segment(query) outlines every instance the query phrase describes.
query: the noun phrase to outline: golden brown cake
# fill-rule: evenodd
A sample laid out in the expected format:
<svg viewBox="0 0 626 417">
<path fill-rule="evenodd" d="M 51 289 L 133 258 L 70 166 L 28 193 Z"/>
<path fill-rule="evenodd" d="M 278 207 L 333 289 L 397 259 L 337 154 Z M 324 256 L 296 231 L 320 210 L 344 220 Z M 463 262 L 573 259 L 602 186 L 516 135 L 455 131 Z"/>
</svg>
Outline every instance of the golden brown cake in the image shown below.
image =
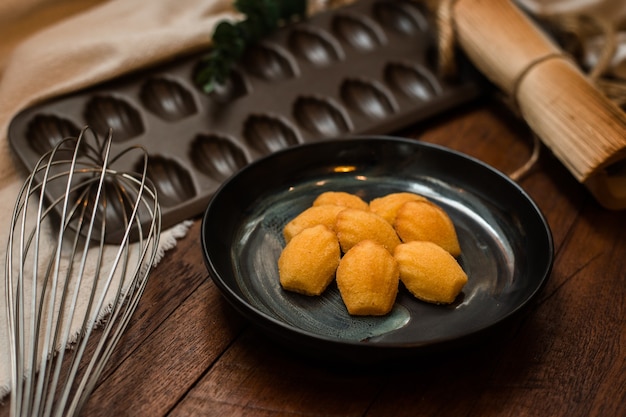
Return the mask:
<svg viewBox="0 0 626 417">
<path fill-rule="evenodd" d="M 360 242 L 367 239 L 372 240 L 381 244 L 391 253 L 396 246 L 400 244 L 400 240 L 396 232 L 391 225 L 380 216 L 370 211 L 365 211 L 356 209 L 346 208 L 339 213 L 336 218 L 335 229 L 342 249 L 344 253 Z"/>
<path fill-rule="evenodd" d="M 364 240 L 352 248 L 344 255 L 339 264 L 336 275 L 337 284 L 342 298 L 349 313 L 353 315 L 385 315 L 391 311 L 397 294 L 399 282 L 399 269 L 396 261 L 386 248 L 371 240 Z"/>
<path fill-rule="evenodd" d="M 468 280 L 467 275 L 452 255 L 435 243 L 424 241 L 414 241 L 396 246 L 394 257 L 399 265 L 400 279 L 408 290 L 417 298 L 428 302 L 440 304 L 448 304 L 454 301 Z"/>
<path fill-rule="evenodd" d="M 399 208 L 394 225 L 396 231 L 401 240 L 405 243 L 413 241 L 428 241 L 436 243 L 455 257 L 461 255 L 461 250 L 454 225 L 450 218 L 442 208 L 432 202 L 422 201 L 410 201 L 405 203 Z"/>
<path fill-rule="evenodd" d="M 358 209 L 365 210 L 369 210 L 369 205 L 358 196 L 357 195 L 345 192 L 339 192 L 329 191 L 321 194 L 316 198 L 312 205 L 314 206 L 323 205 L 336 205 L 345 207 Z"/>
<path fill-rule="evenodd" d="M 280 282 L 284 289 L 307 295 L 320 295 L 332 281 L 339 263 L 341 254 L 339 244 L 335 233 L 326 226 L 318 225 L 305 229 L 292 238 L 283 250 L 278 261 L 278 266 Z"/>
<path fill-rule="evenodd" d="M 388 222 L 393 225 L 395 220 L 398 209 L 405 203 L 409 201 L 428 201 L 425 197 L 414 193 L 406 192 L 400 192 L 388 194 L 382 197 L 376 198 L 370 201 L 369 206 L 370 210 L 384 218 Z"/>
<path fill-rule="evenodd" d="M 283 230 L 283 235 L 287 244 L 296 235 L 306 228 L 321 224 L 325 225 L 334 231 L 334 229 L 336 218 L 339 212 L 345 209 L 345 207 L 334 205 L 319 205 L 306 209 L 288 223 Z"/>
</svg>

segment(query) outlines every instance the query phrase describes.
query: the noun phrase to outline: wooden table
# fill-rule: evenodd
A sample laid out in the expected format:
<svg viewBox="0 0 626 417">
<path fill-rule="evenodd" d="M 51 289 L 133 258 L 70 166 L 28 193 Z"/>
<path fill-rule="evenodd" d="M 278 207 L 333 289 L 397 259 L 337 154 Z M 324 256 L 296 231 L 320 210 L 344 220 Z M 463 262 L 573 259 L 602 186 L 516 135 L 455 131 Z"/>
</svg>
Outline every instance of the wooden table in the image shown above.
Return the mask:
<svg viewBox="0 0 626 417">
<path fill-rule="evenodd" d="M 626 403 L 626 213 L 604 210 L 544 147 L 538 163 L 520 183 L 546 215 L 555 241 L 555 261 L 551 277 L 532 305 L 516 318 L 471 346 L 456 351 L 421 358 L 405 366 L 385 369 L 363 367 L 358 369 L 316 363 L 286 351 L 239 317 L 221 296 L 204 267 L 199 240 L 200 220 L 196 219 L 191 230 L 154 270 L 142 301 L 101 382 L 84 410 L 83 416 L 232 416 L 481 416 L 625 416 Z M 532 139 L 527 127 L 497 101 L 486 98 L 395 134 L 447 146 L 478 158 L 509 174 L 523 164 L 530 154 Z"/>
</svg>

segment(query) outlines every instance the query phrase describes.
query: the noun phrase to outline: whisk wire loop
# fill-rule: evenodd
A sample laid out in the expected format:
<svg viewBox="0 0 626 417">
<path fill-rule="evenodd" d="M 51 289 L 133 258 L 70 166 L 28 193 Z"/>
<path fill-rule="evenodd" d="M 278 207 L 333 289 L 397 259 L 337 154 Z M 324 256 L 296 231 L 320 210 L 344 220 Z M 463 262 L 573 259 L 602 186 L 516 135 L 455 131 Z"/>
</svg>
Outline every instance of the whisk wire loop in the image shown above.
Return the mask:
<svg viewBox="0 0 626 417">
<path fill-rule="evenodd" d="M 77 414 L 93 390 L 130 319 L 146 286 L 148 273 L 156 258 L 161 228 L 161 213 L 156 189 L 147 177 L 148 159 L 146 151 L 140 147 L 130 147 L 112 157 L 112 132 L 102 141 L 88 127 L 77 138 L 64 139 L 40 159 L 20 190 L 11 219 L 11 232 L 8 240 L 5 267 L 6 298 L 12 373 L 11 416 L 64 416 Z M 115 165 L 132 158 L 139 154 L 133 170 L 118 170 Z"/>
</svg>

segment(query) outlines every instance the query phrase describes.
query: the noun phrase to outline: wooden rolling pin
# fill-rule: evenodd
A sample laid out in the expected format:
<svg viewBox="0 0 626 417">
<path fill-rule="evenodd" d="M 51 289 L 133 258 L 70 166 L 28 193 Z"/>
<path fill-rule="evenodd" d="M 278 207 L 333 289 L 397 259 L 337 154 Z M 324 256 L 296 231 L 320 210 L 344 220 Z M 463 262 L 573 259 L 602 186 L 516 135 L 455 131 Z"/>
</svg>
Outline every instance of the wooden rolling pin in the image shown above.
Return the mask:
<svg viewBox="0 0 626 417">
<path fill-rule="evenodd" d="M 449 12 L 455 32 L 456 41 L 475 65 L 498 87 L 513 100 L 521 115 L 539 138 L 569 170 L 579 182 L 583 183 L 603 206 L 610 209 L 626 209 L 626 114 L 591 84 L 586 76 L 524 13 L 508 0 L 452 0 Z"/>
</svg>

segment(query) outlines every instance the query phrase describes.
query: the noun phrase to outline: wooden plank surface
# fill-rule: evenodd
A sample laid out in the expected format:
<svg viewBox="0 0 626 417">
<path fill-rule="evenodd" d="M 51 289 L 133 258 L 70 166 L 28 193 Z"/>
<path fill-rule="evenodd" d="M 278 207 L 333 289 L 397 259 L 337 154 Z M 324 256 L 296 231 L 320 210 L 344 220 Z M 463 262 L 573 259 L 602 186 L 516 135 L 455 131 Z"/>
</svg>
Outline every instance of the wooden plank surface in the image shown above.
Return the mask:
<svg viewBox="0 0 626 417">
<path fill-rule="evenodd" d="M 605 211 L 545 148 L 537 164 L 520 183 L 546 215 L 554 237 L 555 261 L 551 277 L 534 302 L 518 316 L 471 346 L 428 356 L 396 368 L 363 367 L 358 369 L 318 362 L 286 350 L 246 323 L 224 300 L 208 276 L 202 257 L 199 239 L 200 222 L 198 218 L 189 232 L 154 270 L 138 311 L 82 416 L 371 416 L 581 416 L 622 416 L 626 407 L 626 213 Z M 530 155 L 532 138 L 526 126 L 494 99 L 485 99 L 395 134 L 452 147 L 482 160 L 507 173 L 516 170 Z M 8 415 L 6 404 L 0 411 L 0 415 Z"/>
</svg>

